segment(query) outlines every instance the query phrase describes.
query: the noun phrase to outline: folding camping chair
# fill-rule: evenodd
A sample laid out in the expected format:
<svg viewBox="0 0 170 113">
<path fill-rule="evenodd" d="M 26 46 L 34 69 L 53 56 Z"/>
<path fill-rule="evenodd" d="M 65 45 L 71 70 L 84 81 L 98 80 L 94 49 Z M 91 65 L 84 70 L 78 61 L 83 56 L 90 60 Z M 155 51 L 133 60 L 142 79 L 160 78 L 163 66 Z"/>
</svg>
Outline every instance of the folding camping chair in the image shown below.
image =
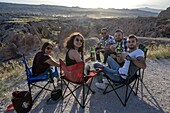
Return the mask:
<svg viewBox="0 0 170 113">
<path fill-rule="evenodd" d="M 137 83 L 137 81 L 140 76 L 139 74 L 141 74 L 136 72 L 139 71 L 139 68 L 136 66 L 131 62 L 129 68 L 128 76 L 126 80 L 119 81 L 115 81 L 109 78 L 108 76 L 104 75 L 107 79 L 109 83 L 109 85 L 108 83 L 103 93 L 104 94 L 106 94 L 112 91 L 114 91 L 117 96 L 124 107 L 125 105 L 126 107 L 126 104 L 132 92 L 134 92 L 135 95 L 137 91 L 137 88 L 136 91 L 133 90 L 135 86 Z M 121 98 L 117 91 L 117 89 L 122 88 L 120 87 L 124 87 L 125 85 L 125 94 L 123 98 Z M 109 87 L 110 85 L 112 89 L 109 89 Z M 129 85 L 133 84 L 132 85 L 132 86 Z"/>
<path fill-rule="evenodd" d="M 32 97 L 32 91 L 31 91 L 33 87 L 37 87 L 41 89 L 40 90 L 34 98 L 32 98 L 32 102 L 34 103 L 34 102 L 39 95 L 40 95 L 43 90 L 52 91 L 51 89 L 47 88 L 46 87 L 52 83 L 53 85 L 54 90 L 55 88 L 54 82 L 53 78 L 58 76 L 58 73 L 56 68 L 54 67 L 50 67 L 50 69 L 48 73 L 46 74 L 42 74 L 37 76 L 33 76 L 33 74 L 31 70 L 31 67 L 28 67 L 28 65 L 25 57 L 23 54 L 23 58 L 22 63 L 24 64 L 25 68 L 25 73 L 26 71 L 28 85 L 29 91 Z M 46 82 L 45 85 L 42 86 L 42 84 L 39 85 L 40 82 Z"/>
<path fill-rule="evenodd" d="M 126 80 L 119 81 L 115 81 L 111 79 L 107 76 L 105 74 L 105 76 L 109 82 L 109 83 L 105 89 L 103 93 L 104 94 L 106 94 L 112 91 L 114 91 L 117 96 L 124 107 L 125 106 L 126 106 L 128 100 L 132 92 L 136 95 L 137 95 L 138 87 L 139 83 L 139 79 L 143 84 L 143 81 L 144 69 L 141 69 L 136 66 L 133 62 L 130 62 L 129 70 L 128 72 L 128 76 Z M 123 98 L 120 98 L 122 97 L 118 94 L 117 89 L 122 88 L 120 87 L 124 87 L 125 85 L 125 94 Z M 142 50 L 146 50 L 144 52 L 145 56 L 145 60 L 146 58 L 147 48 L 143 47 L 144 48 L 146 48 Z M 110 85 L 112 89 L 108 90 L 108 89 Z"/>
<path fill-rule="evenodd" d="M 93 95 L 95 93 L 91 88 L 90 89 L 93 78 L 96 74 L 96 72 L 90 72 L 89 75 L 85 75 L 83 74 L 84 72 L 84 64 L 85 66 L 84 62 L 80 62 L 74 65 L 68 66 L 66 66 L 64 62 L 60 59 L 60 71 L 62 83 L 63 83 L 67 86 L 64 88 L 63 89 L 63 84 L 61 85 L 62 93 L 62 97 L 63 99 L 70 95 L 74 96 L 74 97 L 79 104 L 82 108 L 86 108 L 85 107 L 87 103 L 87 99 L 89 92 L 90 91 L 91 91 Z M 78 99 L 74 93 L 76 91 L 82 87 L 83 88 L 82 91 L 82 100 Z M 68 89 L 69 93 L 65 91 L 67 91 Z M 84 90 L 87 88 L 87 91 Z"/>
<path fill-rule="evenodd" d="M 140 76 L 137 82 L 136 90 L 137 88 L 136 92 L 136 96 L 137 94 L 139 84 L 139 80 L 141 84 L 141 94 L 143 94 L 143 89 L 142 85 L 143 83 L 144 73 L 145 69 L 140 69 L 139 72 Z M 139 44 L 138 48 L 142 50 L 144 53 L 144 57 L 146 61 L 147 51 L 148 53 L 148 48 L 146 48 L 146 46 L 142 44 Z"/>
<path fill-rule="evenodd" d="M 147 47 L 142 44 L 139 44 L 139 47 L 138 48 L 142 50 L 144 53 L 145 59 L 146 61 L 147 51 L 148 53 L 148 48 L 145 48 Z M 142 79 L 139 79 L 143 81 L 144 69 L 140 69 L 141 74 L 140 78 Z"/>
</svg>

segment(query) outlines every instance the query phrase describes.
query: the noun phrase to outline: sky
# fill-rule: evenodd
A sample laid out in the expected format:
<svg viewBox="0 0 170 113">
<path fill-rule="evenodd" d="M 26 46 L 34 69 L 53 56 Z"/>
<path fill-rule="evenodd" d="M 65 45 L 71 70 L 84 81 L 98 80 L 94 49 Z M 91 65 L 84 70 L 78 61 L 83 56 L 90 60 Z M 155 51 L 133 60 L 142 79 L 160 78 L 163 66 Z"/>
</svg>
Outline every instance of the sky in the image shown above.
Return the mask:
<svg viewBox="0 0 170 113">
<path fill-rule="evenodd" d="M 130 9 L 135 8 L 147 7 L 159 9 L 167 9 L 165 8 L 170 7 L 170 0 L 0 0 L 0 2 L 16 3 L 27 4 L 34 4 L 38 5 L 40 4 L 53 5 L 57 5 L 73 7 L 78 6 L 78 7 L 87 8 L 114 8 L 119 9 L 126 8 Z"/>
</svg>

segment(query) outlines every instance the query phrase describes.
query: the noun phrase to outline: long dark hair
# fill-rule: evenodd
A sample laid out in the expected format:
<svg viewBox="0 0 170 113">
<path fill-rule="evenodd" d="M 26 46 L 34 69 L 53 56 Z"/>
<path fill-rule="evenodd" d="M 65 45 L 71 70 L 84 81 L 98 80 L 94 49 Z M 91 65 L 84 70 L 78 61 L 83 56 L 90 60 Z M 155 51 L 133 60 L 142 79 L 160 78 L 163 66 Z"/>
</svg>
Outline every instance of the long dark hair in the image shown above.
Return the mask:
<svg viewBox="0 0 170 113">
<path fill-rule="evenodd" d="M 68 49 L 75 49 L 74 46 L 74 40 L 76 36 L 78 36 L 82 37 L 83 43 L 82 41 L 82 46 L 78 49 L 79 50 L 77 51 L 82 53 L 84 50 L 84 38 L 82 34 L 78 32 L 73 32 L 70 36 L 65 39 L 64 43 L 64 47 Z"/>
<path fill-rule="evenodd" d="M 45 42 L 42 47 L 41 50 L 44 54 L 45 52 L 46 47 L 50 45 L 51 46 L 53 47 L 53 45 L 48 42 Z"/>
</svg>

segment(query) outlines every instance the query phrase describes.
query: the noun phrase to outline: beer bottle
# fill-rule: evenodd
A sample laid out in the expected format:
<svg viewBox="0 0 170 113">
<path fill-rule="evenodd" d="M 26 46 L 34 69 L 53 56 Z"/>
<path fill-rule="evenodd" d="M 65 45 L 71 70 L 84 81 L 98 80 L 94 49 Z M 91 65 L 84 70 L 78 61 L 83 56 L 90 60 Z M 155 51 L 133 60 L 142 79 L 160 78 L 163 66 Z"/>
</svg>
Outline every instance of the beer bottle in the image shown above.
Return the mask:
<svg viewBox="0 0 170 113">
<path fill-rule="evenodd" d="M 118 42 L 117 45 L 117 49 L 116 47 L 117 53 L 118 54 L 120 54 L 122 51 L 121 42 Z"/>
<path fill-rule="evenodd" d="M 95 61 L 95 50 L 92 46 L 91 51 L 91 61 Z"/>
</svg>

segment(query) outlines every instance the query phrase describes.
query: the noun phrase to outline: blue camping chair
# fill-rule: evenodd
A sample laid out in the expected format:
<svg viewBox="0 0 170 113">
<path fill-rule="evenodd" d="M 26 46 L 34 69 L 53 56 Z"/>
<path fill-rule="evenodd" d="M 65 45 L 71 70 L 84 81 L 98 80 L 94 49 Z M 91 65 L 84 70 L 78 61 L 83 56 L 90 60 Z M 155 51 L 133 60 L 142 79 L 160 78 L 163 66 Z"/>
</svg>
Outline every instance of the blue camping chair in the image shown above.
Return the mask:
<svg viewBox="0 0 170 113">
<path fill-rule="evenodd" d="M 25 73 L 26 71 L 28 85 L 29 91 L 32 97 L 32 93 L 31 90 L 33 87 L 37 87 L 41 89 L 40 90 L 34 98 L 32 98 L 32 102 L 34 103 L 34 102 L 39 95 L 40 95 L 43 90 L 52 91 L 51 89 L 47 88 L 46 87 L 52 83 L 53 85 L 54 90 L 55 88 L 54 82 L 53 78 L 58 76 L 57 68 L 53 66 L 50 67 L 49 72 L 36 76 L 33 76 L 32 69 L 32 67 L 29 67 L 26 60 L 25 56 L 23 54 L 23 58 L 22 63 L 24 64 L 25 68 Z M 38 81 L 39 83 L 42 82 L 46 82 L 44 86 L 41 85 L 43 84 L 39 85 L 38 86 Z"/>
</svg>

